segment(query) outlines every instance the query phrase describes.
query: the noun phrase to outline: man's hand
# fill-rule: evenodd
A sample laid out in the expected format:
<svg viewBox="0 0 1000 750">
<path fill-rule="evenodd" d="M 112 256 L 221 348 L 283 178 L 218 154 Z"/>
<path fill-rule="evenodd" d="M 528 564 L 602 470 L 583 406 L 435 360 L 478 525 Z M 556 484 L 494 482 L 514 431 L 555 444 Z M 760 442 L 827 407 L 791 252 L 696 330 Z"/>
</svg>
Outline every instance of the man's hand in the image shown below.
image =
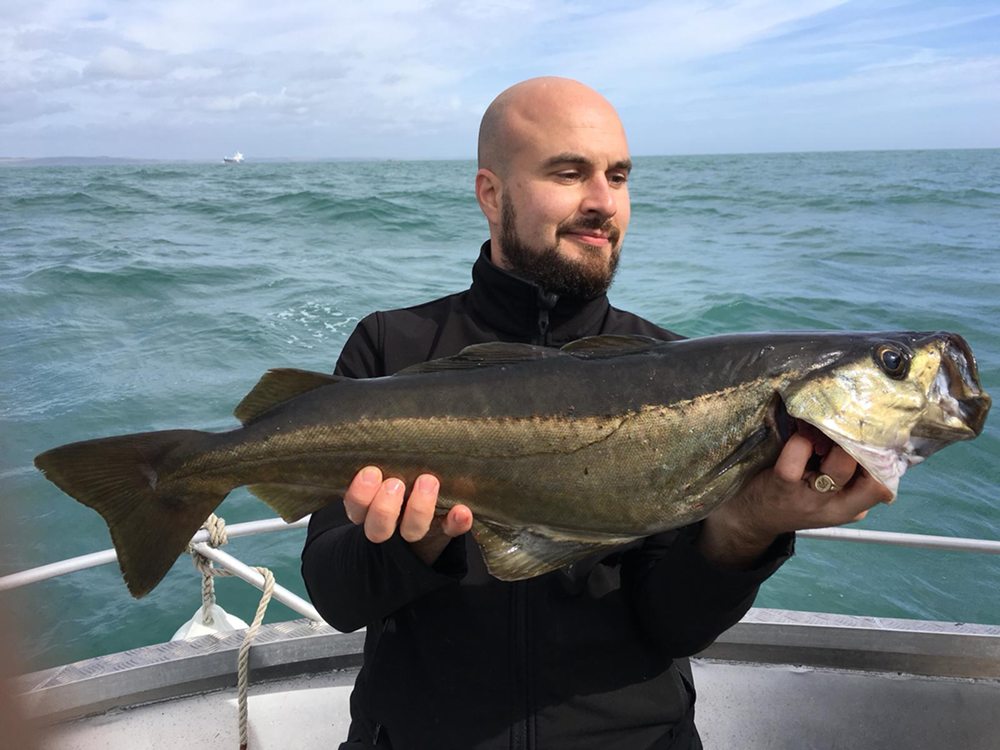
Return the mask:
<svg viewBox="0 0 1000 750">
<path fill-rule="evenodd" d="M 892 493 L 883 485 L 866 473 L 843 449 L 811 430 L 793 434 L 782 450 L 774 467 L 763 471 L 749 481 L 740 493 L 722 505 L 706 518 L 699 542 L 702 553 L 716 564 L 733 568 L 751 566 L 780 534 L 796 530 L 840 525 L 863 519 L 873 506 L 892 500 Z M 832 492 L 820 492 L 812 488 L 811 481 L 820 473 L 829 475 L 840 489 Z M 808 468 L 814 453 L 820 456 L 819 473 Z"/>
<path fill-rule="evenodd" d="M 382 471 L 376 467 L 366 467 L 356 475 L 344 496 L 344 504 L 347 517 L 355 524 L 364 527 L 366 537 L 377 544 L 387 541 L 398 529 L 403 539 L 409 542 L 416 555 L 427 564 L 433 564 L 452 538 L 468 532 L 472 524 L 472 512 L 466 505 L 455 505 L 443 516 L 435 515 L 435 508 L 440 484 L 436 477 L 425 473 L 418 477 L 408 499 L 405 495 L 405 485 L 401 480 L 391 477 L 383 480 Z"/>
</svg>

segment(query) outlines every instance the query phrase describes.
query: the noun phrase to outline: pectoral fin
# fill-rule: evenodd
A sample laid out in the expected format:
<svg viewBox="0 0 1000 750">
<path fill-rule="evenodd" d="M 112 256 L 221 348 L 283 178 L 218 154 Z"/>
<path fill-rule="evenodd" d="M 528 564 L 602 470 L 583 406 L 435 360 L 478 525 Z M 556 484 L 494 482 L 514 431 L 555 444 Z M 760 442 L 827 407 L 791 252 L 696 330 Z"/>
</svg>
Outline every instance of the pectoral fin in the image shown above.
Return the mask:
<svg viewBox="0 0 1000 750">
<path fill-rule="evenodd" d="M 515 528 L 480 516 L 474 521 L 472 532 L 483 553 L 490 574 L 501 580 L 510 581 L 525 579 L 565 567 L 583 558 L 600 551 L 610 552 L 617 547 L 632 541 L 636 537 L 595 537 L 569 536 L 561 532 L 551 532 L 539 529 Z"/>
</svg>

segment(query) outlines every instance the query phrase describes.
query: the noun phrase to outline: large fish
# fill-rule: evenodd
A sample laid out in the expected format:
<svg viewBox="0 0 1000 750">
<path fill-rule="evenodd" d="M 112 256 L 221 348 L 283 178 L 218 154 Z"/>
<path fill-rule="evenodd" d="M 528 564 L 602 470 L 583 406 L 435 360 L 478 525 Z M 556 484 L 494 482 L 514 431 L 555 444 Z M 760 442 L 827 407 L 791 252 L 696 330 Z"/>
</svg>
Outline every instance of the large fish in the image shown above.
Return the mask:
<svg viewBox="0 0 1000 750">
<path fill-rule="evenodd" d="M 733 335 L 665 342 L 642 337 L 601 336 L 578 340 L 559 350 L 504 342 L 470 346 L 456 356 L 415 366 L 390 377 L 356 380 L 297 370 L 270 370 L 235 410 L 243 427 L 222 433 L 178 430 L 134 434 L 67 444 L 39 455 L 34 463 L 61 489 L 99 512 L 107 521 L 129 591 L 141 597 L 159 582 L 202 523 L 231 490 L 244 484 L 288 521 L 295 520 L 334 500 L 360 468 L 372 462 L 408 483 L 424 471 L 441 478 L 440 509 L 464 502 L 474 511 L 474 534 L 493 575 L 507 581 L 539 575 L 598 551 L 701 519 L 739 490 L 748 478 L 773 462 L 798 419 L 817 427 L 894 492 L 905 469 L 954 441 L 979 435 L 992 401 L 980 386 L 974 357 L 963 338 L 950 333 L 771 333 Z"/>
</svg>

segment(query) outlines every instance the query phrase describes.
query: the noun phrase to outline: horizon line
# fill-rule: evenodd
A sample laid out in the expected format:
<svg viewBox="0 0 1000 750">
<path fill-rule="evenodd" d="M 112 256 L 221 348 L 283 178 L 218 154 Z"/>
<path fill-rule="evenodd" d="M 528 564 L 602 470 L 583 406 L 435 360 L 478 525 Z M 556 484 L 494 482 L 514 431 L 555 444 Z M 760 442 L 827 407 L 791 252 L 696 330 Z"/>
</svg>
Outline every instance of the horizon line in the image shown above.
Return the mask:
<svg viewBox="0 0 1000 750">
<path fill-rule="evenodd" d="M 633 153 L 632 158 L 672 158 L 718 156 L 759 156 L 776 155 L 858 153 L 946 151 L 983 151 L 1000 150 L 1000 146 L 973 146 L 969 147 L 875 148 L 755 151 L 659 153 Z M 222 157 L 165 157 L 161 158 L 105 155 L 91 156 L 64 154 L 53 156 L 0 156 L 0 166 L 10 166 L 32 162 L 91 162 L 146 164 L 168 163 L 205 164 L 224 163 Z M 242 164 L 229 166 L 242 167 L 255 163 L 301 163 L 334 161 L 351 162 L 397 161 L 404 162 L 438 161 L 445 162 L 474 162 L 476 157 L 435 156 L 413 157 L 367 155 L 363 156 L 264 156 L 246 159 Z"/>
</svg>

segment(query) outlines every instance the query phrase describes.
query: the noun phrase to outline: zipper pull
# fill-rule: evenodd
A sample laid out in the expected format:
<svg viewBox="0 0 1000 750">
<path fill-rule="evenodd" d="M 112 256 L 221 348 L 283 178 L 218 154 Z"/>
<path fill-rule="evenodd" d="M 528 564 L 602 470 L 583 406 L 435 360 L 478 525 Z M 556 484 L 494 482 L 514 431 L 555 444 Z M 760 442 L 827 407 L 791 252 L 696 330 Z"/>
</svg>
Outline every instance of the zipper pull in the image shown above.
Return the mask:
<svg viewBox="0 0 1000 750">
<path fill-rule="evenodd" d="M 539 311 L 538 323 L 539 343 L 545 345 L 547 342 L 547 336 L 549 325 L 549 311 L 544 309 Z"/>
<path fill-rule="evenodd" d="M 538 320 L 539 344 L 544 345 L 548 345 L 548 333 L 550 325 L 549 311 L 554 308 L 559 298 L 558 294 L 546 292 L 541 287 L 537 287 L 537 295 L 536 299 L 539 310 Z"/>
</svg>

